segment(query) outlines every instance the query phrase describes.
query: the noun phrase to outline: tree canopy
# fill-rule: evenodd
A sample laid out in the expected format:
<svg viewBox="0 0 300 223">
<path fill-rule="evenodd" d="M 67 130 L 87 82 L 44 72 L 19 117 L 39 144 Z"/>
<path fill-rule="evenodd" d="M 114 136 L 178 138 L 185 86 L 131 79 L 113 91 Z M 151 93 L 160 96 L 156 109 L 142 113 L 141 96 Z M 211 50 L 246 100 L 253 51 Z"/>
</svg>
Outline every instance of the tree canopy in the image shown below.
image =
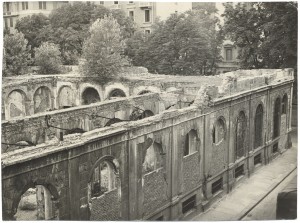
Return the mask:
<svg viewBox="0 0 300 223">
<path fill-rule="evenodd" d="M 252 5 L 248 9 L 244 3 L 239 3 L 235 6 L 229 3 L 225 4 L 225 11 L 223 15 L 225 19 L 224 32 L 240 49 L 239 56 L 242 68 L 288 68 L 286 67 L 296 68 L 297 62 L 297 2 L 264 2 L 262 3 L 247 3 Z"/>
<path fill-rule="evenodd" d="M 19 32 L 15 32 L 14 34 L 5 35 L 4 38 L 4 47 L 3 68 L 3 76 L 12 76 L 19 75 L 23 74 L 24 70 L 26 70 L 27 65 L 30 63 L 30 54 L 27 47 L 27 43 L 28 41 L 24 38 L 24 34 L 23 34 Z"/>
<path fill-rule="evenodd" d="M 132 60 L 133 65 L 144 66 L 148 68 L 151 72 L 155 72 L 167 74 L 196 75 L 211 73 L 217 59 L 217 52 L 219 52 L 219 48 L 220 42 L 217 41 L 217 35 L 215 27 L 218 21 L 218 20 L 207 13 L 206 14 L 201 11 L 195 10 L 180 14 L 176 13 L 171 15 L 166 21 L 157 21 L 153 27 L 153 30 L 151 34 L 147 36 L 143 36 L 142 34 L 137 34 L 131 39 L 126 42 L 129 47 L 136 45 L 139 46 L 125 51 Z"/>
<path fill-rule="evenodd" d="M 81 68 L 84 74 L 90 76 L 98 76 L 104 79 L 109 78 L 117 73 L 121 68 L 123 66 L 127 64 L 127 61 L 123 54 L 125 46 L 125 43 L 121 35 L 121 29 L 116 19 L 115 20 L 111 14 L 101 19 L 97 19 L 91 26 L 89 31 L 90 35 L 84 43 L 83 50 L 83 56 L 84 60 Z"/>
</svg>

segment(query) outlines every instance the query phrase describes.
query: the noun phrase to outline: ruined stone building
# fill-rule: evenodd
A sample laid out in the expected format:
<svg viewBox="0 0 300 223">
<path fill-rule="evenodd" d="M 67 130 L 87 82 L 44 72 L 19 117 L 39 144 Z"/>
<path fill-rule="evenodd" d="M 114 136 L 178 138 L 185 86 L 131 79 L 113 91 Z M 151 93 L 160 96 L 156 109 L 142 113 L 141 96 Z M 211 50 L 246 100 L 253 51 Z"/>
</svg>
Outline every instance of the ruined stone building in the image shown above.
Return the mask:
<svg viewBox="0 0 300 223">
<path fill-rule="evenodd" d="M 37 219 L 81 220 L 175 220 L 186 219 L 191 213 L 205 210 L 217 199 L 230 191 L 246 178 L 250 177 L 257 169 L 262 168 L 290 147 L 291 117 L 291 103 L 293 84 L 293 70 L 242 70 L 215 76 L 172 76 L 147 74 L 143 68 L 135 68 L 123 74 L 123 79 L 102 83 L 100 79 L 78 75 L 26 76 L 3 78 L 2 103 L 2 211 L 4 220 L 17 219 L 24 196 L 32 194 L 32 188 L 36 188 L 34 195 L 37 199 Z"/>
</svg>

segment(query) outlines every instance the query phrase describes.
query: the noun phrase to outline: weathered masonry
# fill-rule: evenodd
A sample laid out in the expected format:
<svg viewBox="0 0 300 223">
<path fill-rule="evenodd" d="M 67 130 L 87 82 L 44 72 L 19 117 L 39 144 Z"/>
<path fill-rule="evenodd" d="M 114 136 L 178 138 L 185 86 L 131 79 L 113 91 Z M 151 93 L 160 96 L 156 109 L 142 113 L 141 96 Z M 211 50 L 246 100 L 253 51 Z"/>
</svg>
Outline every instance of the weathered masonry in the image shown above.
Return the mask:
<svg viewBox="0 0 300 223">
<path fill-rule="evenodd" d="M 139 106 L 149 106 L 157 109 L 153 114 L 144 116 L 138 119 L 120 122 L 106 126 L 94 127 L 83 133 L 65 135 L 63 142 L 56 137 L 38 145 L 2 151 L 2 196 L 3 220 L 15 219 L 21 198 L 28 189 L 34 187 L 43 192 L 41 200 L 45 208 L 39 213 L 42 219 L 81 220 L 174 220 L 183 219 L 194 211 L 204 210 L 218 197 L 230 192 L 237 184 L 290 147 L 292 93 L 293 87 L 293 69 L 283 70 L 262 70 L 238 71 L 212 77 L 188 77 L 191 81 L 183 81 L 173 86 L 167 81 L 172 82 L 172 76 L 153 75 L 150 82 L 159 82 L 161 93 L 128 97 L 123 101 L 125 114 L 130 113 L 135 100 Z M 79 119 L 83 119 L 77 112 L 82 109 L 100 112 L 97 108 L 112 103 L 121 103 L 118 99 L 113 101 L 80 106 L 74 110 Z M 4 122 L 9 127 L 20 120 L 31 123 L 26 116 Z M 178 97 L 186 102 L 192 99 L 192 103 L 185 106 L 179 106 Z M 140 97 L 145 99 L 154 106 L 144 105 Z M 174 88 L 170 94 L 165 91 L 167 85 Z M 131 86 L 138 87 L 138 82 L 132 80 Z M 58 121 L 60 112 L 58 109 L 56 116 L 50 112 Z"/>
</svg>

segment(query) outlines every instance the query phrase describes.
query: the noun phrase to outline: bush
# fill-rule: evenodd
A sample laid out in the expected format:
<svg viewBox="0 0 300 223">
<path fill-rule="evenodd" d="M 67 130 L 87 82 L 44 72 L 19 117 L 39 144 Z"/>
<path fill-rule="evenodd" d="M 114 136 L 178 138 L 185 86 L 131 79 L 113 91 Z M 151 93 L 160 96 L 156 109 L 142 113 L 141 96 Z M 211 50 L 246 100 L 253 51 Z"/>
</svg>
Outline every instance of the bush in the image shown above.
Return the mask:
<svg viewBox="0 0 300 223">
<path fill-rule="evenodd" d="M 40 47 L 35 49 L 35 64 L 40 67 L 39 73 L 44 74 L 52 74 L 59 73 L 61 69 L 61 63 L 62 65 L 61 58 L 61 54 L 58 45 L 52 43 L 47 42 L 43 43 L 42 43 Z"/>
<path fill-rule="evenodd" d="M 30 62 L 30 56 L 28 48 L 27 50 L 27 45 L 28 41 L 24 38 L 24 35 L 20 32 L 16 32 L 15 34 L 11 35 L 5 35 L 4 40 L 4 48 L 3 69 L 3 76 L 11 76 L 20 75 L 24 73 L 27 68 L 27 66 Z"/>
</svg>

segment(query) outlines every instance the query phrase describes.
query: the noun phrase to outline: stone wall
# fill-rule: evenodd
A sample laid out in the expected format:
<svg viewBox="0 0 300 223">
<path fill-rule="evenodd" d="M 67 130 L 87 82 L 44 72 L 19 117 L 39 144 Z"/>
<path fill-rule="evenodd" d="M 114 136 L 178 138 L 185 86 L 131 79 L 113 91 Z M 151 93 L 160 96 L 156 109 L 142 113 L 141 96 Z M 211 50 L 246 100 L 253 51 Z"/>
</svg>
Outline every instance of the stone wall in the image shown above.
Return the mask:
<svg viewBox="0 0 300 223">
<path fill-rule="evenodd" d="M 238 183 L 234 176 L 234 169 L 243 164 L 245 171 L 244 178 L 253 172 L 253 163 L 253 150 L 256 154 L 261 153 L 266 163 L 271 161 L 275 155 L 271 153 L 272 145 L 279 141 L 279 150 L 286 149 L 285 145 L 291 131 L 290 118 L 291 103 L 288 103 L 287 114 L 281 116 L 281 129 L 280 136 L 276 139 L 272 138 L 274 103 L 277 97 L 282 98 L 285 93 L 291 99 L 292 81 L 284 81 L 270 86 L 265 86 L 240 94 L 234 94 L 229 97 L 205 98 L 207 105 L 197 104 L 181 109 L 167 110 L 153 116 L 140 120 L 130 122 L 118 123 L 106 128 L 98 128 L 86 133 L 66 136 L 64 141 L 49 141 L 47 144 L 25 148 L 2 154 L 2 174 L 3 218 L 7 220 L 12 219 L 21 196 L 30 187 L 36 185 L 44 185 L 50 192 L 56 201 L 59 212 L 59 219 L 76 220 L 98 220 L 119 218 L 123 220 L 142 220 L 153 219 L 157 216 L 163 216 L 165 220 L 179 220 L 183 218 L 182 207 L 182 202 L 196 194 L 196 208 L 201 211 L 216 196 L 211 194 L 213 182 L 223 177 L 223 193 L 228 192 L 226 188 L 234 188 Z M 120 183 L 117 188 L 93 200 L 89 197 L 91 179 L 96 163 L 111 158 L 117 159 L 119 179 Z M 247 120 L 245 156 L 240 159 L 235 159 L 235 141 L 236 121 L 240 111 L 244 111 Z M 161 145 L 160 155 L 163 161 L 162 167 L 143 177 L 142 166 L 148 147 L 154 142 Z M 254 131 L 254 116 L 257 106 L 261 103 L 264 109 L 264 120 L 263 134 L 265 138 L 261 147 L 257 148 L 251 143 Z M 223 142 L 217 145 L 212 142 L 212 127 L 220 116 L 224 117 L 226 132 Z M 191 130 L 195 130 L 197 134 L 197 145 L 196 152 L 187 156 L 183 157 L 183 147 L 186 136 Z M 68 118 L 63 116 L 59 111 L 53 111 L 52 116 L 57 113 L 57 122 L 68 122 Z M 83 113 L 71 113 L 81 109 L 70 110 L 69 115 L 75 117 Z M 144 103 L 146 95 L 141 97 L 140 105 L 151 106 Z M 95 109 L 94 104 L 83 108 Z M 205 96 L 213 94 L 213 90 Z M 120 102 L 119 107 L 124 105 Z M 14 126 L 16 132 L 18 127 Z"/>
</svg>

